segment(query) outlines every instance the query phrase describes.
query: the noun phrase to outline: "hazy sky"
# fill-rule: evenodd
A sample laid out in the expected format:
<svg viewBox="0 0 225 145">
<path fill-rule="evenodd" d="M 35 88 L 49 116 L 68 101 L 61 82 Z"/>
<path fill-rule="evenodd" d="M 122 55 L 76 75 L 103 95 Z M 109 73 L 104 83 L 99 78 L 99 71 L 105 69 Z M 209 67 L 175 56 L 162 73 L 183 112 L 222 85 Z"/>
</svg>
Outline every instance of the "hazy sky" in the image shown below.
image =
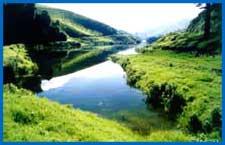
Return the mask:
<svg viewBox="0 0 225 145">
<path fill-rule="evenodd" d="M 88 17 L 99 21 L 112 26 L 115 28 L 123 30 L 131 33 L 140 32 L 151 29 L 156 29 L 162 26 L 166 26 L 169 24 L 179 22 L 185 20 L 190 20 L 197 16 L 201 10 L 194 4 L 74 4 L 76 3 L 71 4 L 67 4 L 63 3 L 59 4 L 54 3 L 43 4 L 52 7 L 68 10 Z"/>
</svg>

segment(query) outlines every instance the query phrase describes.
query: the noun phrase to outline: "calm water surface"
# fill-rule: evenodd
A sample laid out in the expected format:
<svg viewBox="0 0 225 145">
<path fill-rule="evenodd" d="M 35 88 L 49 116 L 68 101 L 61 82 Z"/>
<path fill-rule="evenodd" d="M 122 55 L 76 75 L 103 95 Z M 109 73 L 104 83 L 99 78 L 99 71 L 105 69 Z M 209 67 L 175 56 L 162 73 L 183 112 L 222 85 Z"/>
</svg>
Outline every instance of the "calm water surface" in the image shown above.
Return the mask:
<svg viewBox="0 0 225 145">
<path fill-rule="evenodd" d="M 127 85 L 126 80 L 126 74 L 123 70 L 120 65 L 108 60 L 104 62 L 82 70 L 66 75 L 58 77 L 53 78 L 49 80 L 43 80 L 41 86 L 44 91 L 38 94 L 40 96 L 44 96 L 52 100 L 54 100 L 64 104 L 72 104 L 74 107 L 90 111 L 101 114 L 106 116 L 119 111 L 124 110 L 130 110 L 139 109 L 145 107 L 144 99 L 145 97 L 142 92 Z M 130 48 L 120 52 L 117 54 L 125 55 L 132 54 L 136 54 L 135 48 Z"/>
<path fill-rule="evenodd" d="M 140 125 L 140 121 L 145 128 L 145 123 L 150 124 L 152 123 L 151 119 L 158 118 L 159 114 L 148 110 L 144 101 L 146 97 L 140 90 L 130 87 L 126 82 L 126 74 L 120 65 L 108 60 L 104 62 L 82 70 L 66 75 L 58 77 L 53 78 L 50 80 L 43 80 L 41 86 L 44 91 L 38 94 L 40 96 L 44 96 L 52 100 L 57 101 L 63 104 L 72 104 L 76 108 L 93 112 L 108 118 L 112 118 L 123 121 L 125 120 Z M 117 54 L 126 55 L 136 55 L 135 48 L 130 48 L 120 52 Z M 158 123 L 156 119 L 156 124 Z M 133 117 L 137 117 L 136 119 Z"/>
</svg>

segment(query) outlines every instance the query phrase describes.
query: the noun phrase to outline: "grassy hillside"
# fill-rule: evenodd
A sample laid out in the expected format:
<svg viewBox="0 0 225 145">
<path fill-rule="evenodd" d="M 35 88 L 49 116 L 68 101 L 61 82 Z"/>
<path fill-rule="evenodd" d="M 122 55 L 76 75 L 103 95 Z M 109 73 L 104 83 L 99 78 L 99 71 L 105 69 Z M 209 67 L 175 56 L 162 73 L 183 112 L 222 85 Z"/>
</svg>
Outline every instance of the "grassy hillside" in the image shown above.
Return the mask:
<svg viewBox="0 0 225 145">
<path fill-rule="evenodd" d="M 203 35 L 198 33 L 193 32 L 189 32 L 185 31 L 186 32 L 173 32 L 161 37 L 154 43 L 144 48 L 140 48 L 138 51 L 143 53 L 151 51 L 155 49 L 168 50 L 172 50 L 178 52 L 186 52 L 194 54 L 197 56 L 206 54 L 207 55 L 213 55 L 220 54 L 222 51 L 221 38 L 219 35 L 213 34 L 216 37 L 211 37 L 210 39 L 206 40 L 203 39 Z"/>
<path fill-rule="evenodd" d="M 129 34 L 128 33 L 119 31 L 107 25 L 97 21 L 78 14 L 68 11 L 59 9 L 51 8 L 39 5 L 37 5 L 37 8 L 38 12 L 45 11 L 47 11 L 53 21 L 55 21 L 55 25 L 59 25 L 62 31 L 67 35 L 69 39 L 67 40 L 81 40 L 80 42 L 84 44 L 89 42 L 89 41 L 93 42 L 98 43 L 108 44 L 115 43 L 136 43 L 136 38 L 135 38 Z M 82 41 L 82 39 L 76 39 L 76 38 L 84 37 L 87 41 Z"/>
<path fill-rule="evenodd" d="M 19 89 L 13 85 L 4 85 L 4 141 L 72 141 L 190 141 L 196 139 L 179 131 L 173 130 L 163 131 L 159 131 L 151 132 L 151 134 L 142 136 L 134 133 L 130 129 L 119 123 L 115 121 L 102 118 L 95 114 L 75 109 L 69 105 L 61 105 L 57 103 L 49 101 L 45 98 L 40 98 L 36 96 L 31 92 L 23 89 Z"/>
<path fill-rule="evenodd" d="M 93 35 L 95 31 L 96 34 L 103 35 L 112 35 L 117 33 L 117 30 L 107 25 L 94 20 L 78 14 L 76 14 L 72 12 L 64 10 L 52 8 L 41 6 L 36 5 L 38 6 L 38 10 L 45 11 L 43 10 L 47 11 L 52 19 L 61 21 L 61 20 L 65 22 L 65 23 L 70 22 L 70 24 L 76 26 L 80 26 L 82 32 L 82 27 L 84 32 L 86 31 L 88 34 L 88 30 L 90 34 L 92 31 Z"/>
<path fill-rule="evenodd" d="M 208 39 L 205 39 L 203 33 L 204 33 L 204 29 L 205 17 L 206 10 L 203 10 L 196 18 L 191 21 L 187 29 L 183 31 L 179 32 L 175 32 L 167 34 L 158 39 L 155 43 L 153 43 L 145 48 L 138 50 L 141 52 L 146 52 L 154 50 L 152 49 L 172 50 L 178 52 L 187 52 L 196 54 L 196 56 L 207 54 L 208 55 L 212 55 L 221 54 L 222 50 L 222 34 L 221 36 L 222 28 L 222 16 L 221 5 L 219 4 L 213 4 L 211 7 L 211 17 L 210 22 L 211 24 L 210 35 Z"/>
</svg>

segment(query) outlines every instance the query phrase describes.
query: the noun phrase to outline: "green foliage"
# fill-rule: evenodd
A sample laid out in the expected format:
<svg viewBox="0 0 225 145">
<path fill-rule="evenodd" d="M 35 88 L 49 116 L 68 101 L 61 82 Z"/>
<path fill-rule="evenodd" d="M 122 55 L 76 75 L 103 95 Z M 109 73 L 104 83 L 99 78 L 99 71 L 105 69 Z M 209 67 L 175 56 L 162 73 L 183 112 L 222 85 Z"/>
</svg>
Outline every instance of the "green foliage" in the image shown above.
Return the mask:
<svg viewBox="0 0 225 145">
<path fill-rule="evenodd" d="M 191 115 L 189 122 L 188 121 L 189 126 L 189 130 L 194 133 L 201 132 L 202 130 L 202 123 L 197 116 L 198 115 L 193 115 L 192 117 Z"/>
<path fill-rule="evenodd" d="M 222 136 L 219 136 L 221 129 L 221 74 L 213 70 L 221 70 L 221 56 L 206 56 L 196 57 L 192 54 L 186 53 L 176 53 L 172 51 L 160 50 L 152 50 L 151 52 L 132 56 L 115 57 L 113 60 L 121 64 L 127 73 L 128 82 L 132 82 L 131 85 L 141 89 L 148 95 L 147 100 L 154 106 L 165 112 L 169 116 L 176 118 L 178 122 L 178 126 L 183 129 L 200 134 L 206 134 L 204 140 L 220 140 Z"/>
<path fill-rule="evenodd" d="M 221 4 L 217 3 L 219 4 L 213 4 L 211 7 L 211 30 L 209 30 L 213 33 L 216 33 L 220 35 L 221 33 L 222 28 L 221 24 L 222 20 L 222 8 Z M 193 19 L 187 29 L 188 32 L 192 32 L 203 33 L 204 29 L 204 25 L 205 21 L 206 10 L 204 10 L 194 19 Z"/>
<path fill-rule="evenodd" d="M 36 64 L 32 62 L 31 58 L 28 55 L 24 45 L 22 44 L 18 44 L 14 45 L 4 46 L 3 55 L 3 62 L 4 66 L 6 66 L 12 68 L 15 75 L 17 76 L 28 75 L 35 74 L 37 72 L 38 68 Z"/>
<path fill-rule="evenodd" d="M 149 87 L 149 92 L 146 92 L 147 96 L 146 103 L 150 104 L 155 108 L 161 108 L 167 114 L 169 118 L 174 119 L 176 119 L 178 114 L 179 114 L 183 111 L 183 107 L 186 105 L 186 101 L 185 100 L 181 94 L 177 92 L 177 88 L 175 85 L 171 84 L 164 83 L 160 85 L 155 84 L 151 84 Z"/>
<path fill-rule="evenodd" d="M 31 58 L 29 57 L 24 45 L 22 44 L 18 44 L 14 45 L 4 46 L 3 54 L 4 72 L 4 84 L 7 83 L 13 83 L 17 85 L 18 86 L 22 87 L 35 91 L 39 91 L 41 90 L 40 86 L 41 80 L 40 76 L 38 75 L 38 71 L 39 69 L 36 63 L 32 62 Z"/>
</svg>

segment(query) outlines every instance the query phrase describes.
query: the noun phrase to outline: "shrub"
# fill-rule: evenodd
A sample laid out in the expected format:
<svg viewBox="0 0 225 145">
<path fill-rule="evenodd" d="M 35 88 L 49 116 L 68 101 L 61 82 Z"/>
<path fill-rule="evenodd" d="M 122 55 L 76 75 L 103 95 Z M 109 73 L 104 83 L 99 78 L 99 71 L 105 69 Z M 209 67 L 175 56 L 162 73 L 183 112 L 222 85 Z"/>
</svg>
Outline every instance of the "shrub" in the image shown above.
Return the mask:
<svg viewBox="0 0 225 145">
<path fill-rule="evenodd" d="M 189 121 L 188 124 L 188 129 L 190 132 L 197 133 L 202 131 L 202 123 L 199 119 L 196 114 L 195 114 L 191 116 Z"/>
<path fill-rule="evenodd" d="M 16 109 L 18 110 L 15 110 L 12 112 L 13 120 L 18 123 L 25 124 L 37 124 L 39 121 L 44 119 L 43 115 L 42 115 L 39 113 L 32 112 L 28 112 L 28 110 L 22 110 Z"/>
<path fill-rule="evenodd" d="M 147 103 L 151 104 L 151 106 L 155 107 L 153 108 L 158 108 L 162 107 L 162 100 L 163 102 L 162 98 L 162 94 L 161 91 L 160 86 L 155 84 L 156 85 L 151 86 L 149 93 L 147 93 L 147 97 L 148 96 L 146 100 Z"/>
<path fill-rule="evenodd" d="M 215 128 L 221 128 L 222 124 L 222 122 L 221 109 L 219 108 L 215 108 L 211 113 L 212 122 L 212 126 Z"/>
<path fill-rule="evenodd" d="M 164 83 L 160 85 L 155 84 L 150 86 L 149 92 L 147 93 L 147 97 L 146 101 L 147 103 L 152 105 L 155 108 L 160 108 L 167 114 L 170 119 L 175 119 L 179 113 L 180 114 L 183 110 L 183 108 L 186 104 L 186 101 L 181 94 L 177 92 L 177 87 L 174 85 L 166 83 Z"/>
<path fill-rule="evenodd" d="M 31 58 L 29 57 L 24 45 L 18 44 L 16 45 L 14 45 L 4 46 L 3 57 L 4 62 L 4 66 L 11 67 L 13 69 L 14 75 L 20 75 L 18 76 L 24 75 L 28 75 L 33 74 L 37 72 L 38 68 L 36 64 L 32 62 Z"/>
</svg>

